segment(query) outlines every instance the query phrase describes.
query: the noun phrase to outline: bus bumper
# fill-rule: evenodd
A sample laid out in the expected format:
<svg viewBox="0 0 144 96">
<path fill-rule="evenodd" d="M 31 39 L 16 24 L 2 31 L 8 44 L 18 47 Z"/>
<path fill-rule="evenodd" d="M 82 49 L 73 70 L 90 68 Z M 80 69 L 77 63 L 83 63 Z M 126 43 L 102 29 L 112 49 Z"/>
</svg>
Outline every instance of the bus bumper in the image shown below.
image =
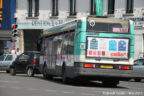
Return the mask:
<svg viewBox="0 0 144 96">
<path fill-rule="evenodd" d="M 71 70 L 71 75 L 68 75 L 72 78 L 83 78 L 83 77 L 87 79 L 91 79 L 92 81 L 92 79 L 97 80 L 99 80 L 107 78 L 116 78 L 120 80 L 124 80 L 131 79 L 132 78 L 131 71 L 132 70 L 125 70 L 111 69 L 107 69 L 93 68 L 74 68 L 72 72 Z"/>
</svg>

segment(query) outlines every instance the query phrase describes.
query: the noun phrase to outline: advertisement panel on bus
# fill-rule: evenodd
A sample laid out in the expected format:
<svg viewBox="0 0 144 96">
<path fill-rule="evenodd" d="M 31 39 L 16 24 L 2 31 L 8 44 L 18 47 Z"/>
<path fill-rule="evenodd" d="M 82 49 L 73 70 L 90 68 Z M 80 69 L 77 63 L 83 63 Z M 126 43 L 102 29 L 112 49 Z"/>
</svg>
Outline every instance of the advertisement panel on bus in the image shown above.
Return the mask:
<svg viewBox="0 0 144 96">
<path fill-rule="evenodd" d="M 95 57 L 110 58 L 117 58 L 124 59 L 128 59 L 129 55 L 128 57 L 129 48 L 128 45 L 129 47 L 129 39 L 123 38 L 125 39 L 113 38 L 104 38 L 92 37 L 88 37 L 87 40 L 87 57 Z"/>
</svg>

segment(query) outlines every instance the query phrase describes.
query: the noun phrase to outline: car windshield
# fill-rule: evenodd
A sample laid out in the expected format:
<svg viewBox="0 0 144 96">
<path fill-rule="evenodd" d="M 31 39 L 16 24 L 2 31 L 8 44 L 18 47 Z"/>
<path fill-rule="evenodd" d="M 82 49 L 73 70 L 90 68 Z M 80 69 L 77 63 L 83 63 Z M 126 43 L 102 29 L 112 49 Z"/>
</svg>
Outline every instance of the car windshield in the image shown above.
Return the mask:
<svg viewBox="0 0 144 96">
<path fill-rule="evenodd" d="M 36 58 L 39 58 L 40 56 L 39 52 L 38 54 L 37 52 L 35 55 Z"/>
<path fill-rule="evenodd" d="M 6 55 L 1 55 L 0 57 L 0 61 L 3 61 L 5 56 Z"/>
<path fill-rule="evenodd" d="M 134 62 L 135 67 L 136 66 L 140 66 L 144 65 L 144 60 L 137 60 L 135 61 Z"/>
<path fill-rule="evenodd" d="M 6 61 L 10 61 L 14 58 L 13 57 L 12 55 L 8 55 L 5 60 Z"/>
</svg>

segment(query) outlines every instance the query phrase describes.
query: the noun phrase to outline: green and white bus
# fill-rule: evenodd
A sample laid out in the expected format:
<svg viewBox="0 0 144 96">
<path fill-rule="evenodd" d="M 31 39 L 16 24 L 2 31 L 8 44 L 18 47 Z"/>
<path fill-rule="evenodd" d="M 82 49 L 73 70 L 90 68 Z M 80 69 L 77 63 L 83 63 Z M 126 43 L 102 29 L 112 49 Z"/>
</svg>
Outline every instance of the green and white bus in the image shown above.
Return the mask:
<svg viewBox="0 0 144 96">
<path fill-rule="evenodd" d="M 51 78 L 54 76 L 62 76 L 63 78 L 63 82 L 67 83 L 70 80 L 76 78 L 74 79 L 89 80 L 99 80 L 103 82 L 103 84 L 108 84 L 111 86 L 115 86 L 120 83 L 118 81 L 131 76 L 131 74 L 129 73 L 132 68 L 133 63 L 134 59 L 134 26 L 132 21 L 128 21 L 117 19 L 104 18 L 92 17 L 86 17 L 76 20 L 74 20 L 70 22 L 44 30 L 39 42 L 41 46 L 40 67 L 44 77 L 47 78 Z"/>
</svg>

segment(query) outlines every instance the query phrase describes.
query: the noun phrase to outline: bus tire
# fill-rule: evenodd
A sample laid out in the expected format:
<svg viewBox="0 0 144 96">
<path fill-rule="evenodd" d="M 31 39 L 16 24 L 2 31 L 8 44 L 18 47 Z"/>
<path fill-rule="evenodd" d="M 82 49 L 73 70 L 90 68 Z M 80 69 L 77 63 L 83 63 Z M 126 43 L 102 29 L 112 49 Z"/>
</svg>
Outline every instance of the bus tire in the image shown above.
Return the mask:
<svg viewBox="0 0 144 96">
<path fill-rule="evenodd" d="M 142 80 L 138 78 L 133 79 L 136 81 L 134 82 L 140 82 Z"/>
<path fill-rule="evenodd" d="M 43 78 L 45 79 L 49 78 L 48 77 L 46 70 L 47 70 L 45 65 L 43 68 Z"/>
<path fill-rule="evenodd" d="M 72 80 L 66 76 L 66 68 L 65 64 L 63 64 L 62 69 L 62 82 L 65 84 L 70 84 Z"/>
<path fill-rule="evenodd" d="M 47 75 L 47 79 L 52 80 L 53 80 L 53 75 Z"/>
<path fill-rule="evenodd" d="M 66 75 L 65 74 L 65 63 L 63 63 L 62 68 L 62 76 Z"/>
<path fill-rule="evenodd" d="M 71 79 L 65 76 L 63 76 L 62 81 L 64 84 L 70 84 L 71 83 Z"/>
<path fill-rule="evenodd" d="M 102 82 L 103 86 L 108 87 L 117 87 L 118 83 L 119 85 L 119 80 L 112 80 L 114 81 L 107 80 L 103 80 Z"/>
</svg>

